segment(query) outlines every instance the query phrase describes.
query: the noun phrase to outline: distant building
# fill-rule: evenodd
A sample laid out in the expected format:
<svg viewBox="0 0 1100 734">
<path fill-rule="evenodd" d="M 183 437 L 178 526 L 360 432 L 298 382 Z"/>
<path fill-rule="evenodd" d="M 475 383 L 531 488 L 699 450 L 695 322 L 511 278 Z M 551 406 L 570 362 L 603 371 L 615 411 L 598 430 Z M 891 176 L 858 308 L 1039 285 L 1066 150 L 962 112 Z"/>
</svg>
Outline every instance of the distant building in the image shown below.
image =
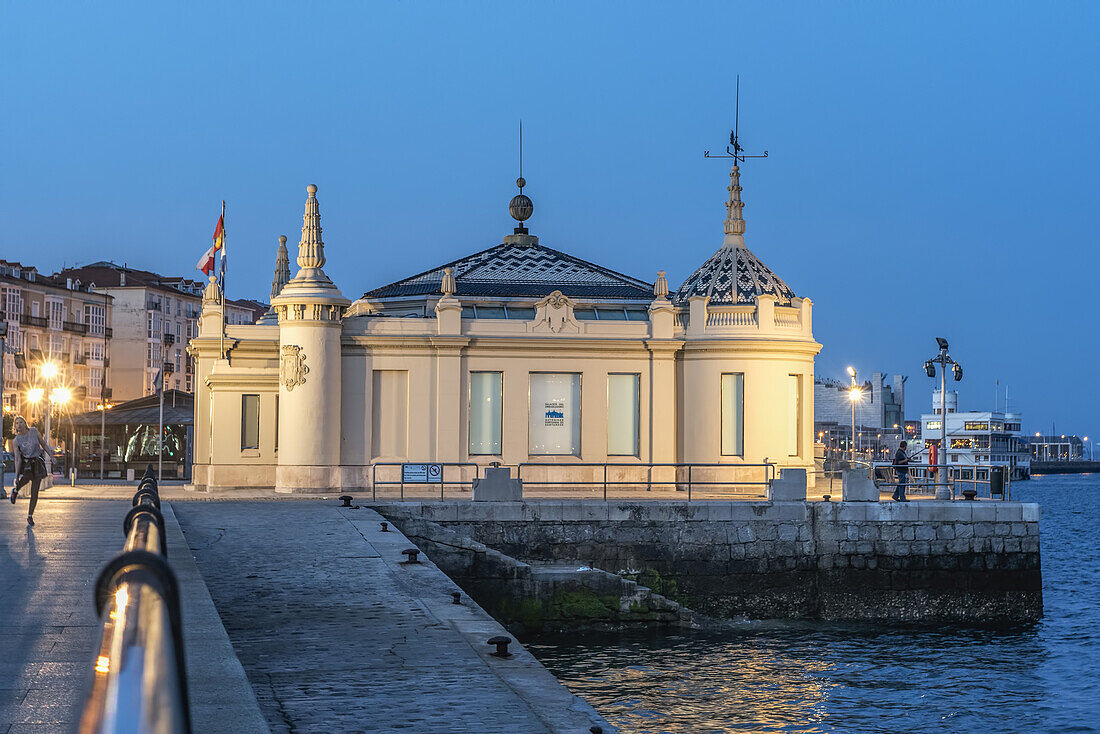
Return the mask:
<svg viewBox="0 0 1100 734">
<path fill-rule="evenodd" d="M 858 385 L 862 397 L 855 403 L 856 448 L 877 456 L 897 444 L 904 429 L 904 397 L 906 377 L 895 374 L 888 385 L 885 373 L 873 372 L 870 380 Z M 852 405 L 849 382 L 828 378 L 814 378 L 815 438 L 831 451 L 849 451 L 852 437 Z"/>
<path fill-rule="evenodd" d="M 7 323 L 6 344 L 9 348 L 4 355 L 3 407 L 5 411 L 19 413 L 33 421 L 46 409 L 50 392 L 55 388 L 66 388 L 70 397 L 63 410 L 92 410 L 102 399 L 105 371 L 109 362 L 112 332 L 111 327 L 113 304 L 110 296 L 94 292 L 92 281 L 77 277 L 42 275 L 32 266 L 0 259 L 0 318 Z M 48 363 L 57 368 L 57 375 L 51 375 L 44 369 Z"/>
<path fill-rule="evenodd" d="M 1080 437 L 1073 435 L 1037 435 L 1029 439 L 1030 457 L 1035 461 L 1072 461 L 1084 459 L 1084 442 Z"/>
<path fill-rule="evenodd" d="M 946 397 L 946 416 L 941 416 L 940 391 L 934 389 L 932 401 L 933 412 L 921 415 L 923 447 L 939 446 L 941 439 L 942 421 L 946 420 L 947 450 L 937 458 L 938 462 L 958 467 L 957 476 L 963 479 L 988 479 L 988 467 L 997 465 L 1010 467 L 1012 478 L 1027 478 L 1030 474 L 1030 454 L 1027 440 L 1021 435 L 1021 413 L 999 411 L 958 411 L 958 393 L 950 390 Z"/>
<path fill-rule="evenodd" d="M 184 278 L 166 276 L 109 262 L 102 261 L 80 267 L 63 270 L 57 276 L 94 284 L 97 292 L 109 294 L 114 300 L 113 355 L 109 378 L 115 400 L 131 400 L 155 392 L 157 375 L 163 362 L 165 369 L 165 387 L 192 393 L 195 387 L 193 364 L 186 351 L 187 342 L 197 335 L 204 283 Z M 227 324 L 252 324 L 267 310 L 260 303 L 228 300 L 224 309 Z"/>
</svg>

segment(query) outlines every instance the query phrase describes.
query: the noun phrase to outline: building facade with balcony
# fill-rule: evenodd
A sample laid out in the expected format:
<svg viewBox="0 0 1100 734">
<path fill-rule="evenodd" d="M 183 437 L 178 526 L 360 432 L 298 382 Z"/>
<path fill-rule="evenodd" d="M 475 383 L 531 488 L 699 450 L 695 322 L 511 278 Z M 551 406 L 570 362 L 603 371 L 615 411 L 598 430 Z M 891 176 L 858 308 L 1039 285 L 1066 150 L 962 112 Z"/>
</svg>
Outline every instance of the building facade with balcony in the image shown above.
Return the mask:
<svg viewBox="0 0 1100 734">
<path fill-rule="evenodd" d="M 58 277 L 94 283 L 97 292 L 107 294 L 113 299 L 113 356 L 109 377 L 115 401 L 126 401 L 155 393 L 157 376 L 163 365 L 165 388 L 193 392 L 195 387 L 194 365 L 186 353 L 187 342 L 197 334 L 203 284 L 193 280 L 166 276 L 105 261 L 61 271 Z M 225 306 L 226 321 L 232 324 L 251 324 L 265 311 L 254 303 L 230 301 Z"/>
<path fill-rule="evenodd" d="M 113 302 L 111 296 L 95 291 L 93 282 L 78 278 L 43 275 L 33 266 L 0 259 L 0 316 L 7 326 L 4 368 L 3 402 L 5 411 L 19 413 L 34 421 L 45 409 L 53 389 L 64 388 L 69 399 L 58 410 L 80 412 L 93 409 L 102 402 L 111 353 Z"/>
<path fill-rule="evenodd" d="M 190 346 L 200 376 L 196 398 L 194 485 L 207 491 L 261 486 L 291 493 L 371 486 L 373 465 L 390 462 L 442 462 L 572 471 L 574 479 L 594 476 L 604 464 L 623 475 L 635 466 L 677 480 L 676 466 L 708 466 L 761 478 L 763 463 L 813 470 L 814 360 L 821 347 L 812 337 L 812 302 L 796 293 L 745 247 L 738 167 L 732 168 L 722 246 L 673 292 L 662 271 L 649 283 L 541 244 L 524 224 L 534 206 L 521 189 L 508 208 L 520 225 L 499 244 L 369 291 L 351 304 L 326 275 L 316 186 L 309 186 L 294 279 L 278 282 L 286 251 L 281 249 L 270 318 L 252 326 L 222 325 L 217 283 L 207 285 L 199 333 Z"/>
<path fill-rule="evenodd" d="M 988 480 L 990 466 L 1008 466 L 1012 479 L 1027 479 L 1030 475 L 1030 451 L 1028 441 L 1022 434 L 1022 415 L 1016 412 L 994 411 L 958 411 L 958 392 L 948 391 L 946 399 L 946 415 L 941 415 L 940 390 L 933 391 L 932 403 L 933 411 L 921 415 L 922 440 L 925 449 L 935 446 L 939 454 L 936 461 L 949 465 L 960 479 Z M 946 421 L 947 451 L 940 449 L 943 421 Z"/>
</svg>

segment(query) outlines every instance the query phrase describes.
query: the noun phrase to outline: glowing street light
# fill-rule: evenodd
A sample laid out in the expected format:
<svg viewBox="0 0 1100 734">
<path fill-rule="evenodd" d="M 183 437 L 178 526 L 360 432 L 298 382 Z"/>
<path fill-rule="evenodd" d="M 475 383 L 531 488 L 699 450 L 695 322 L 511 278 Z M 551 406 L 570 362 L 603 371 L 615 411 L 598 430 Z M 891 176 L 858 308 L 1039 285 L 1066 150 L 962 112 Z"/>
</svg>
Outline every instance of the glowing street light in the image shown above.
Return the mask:
<svg viewBox="0 0 1100 734">
<path fill-rule="evenodd" d="M 849 390 L 849 398 L 851 405 L 851 424 L 850 453 L 853 464 L 855 460 L 855 439 L 856 435 L 855 420 L 855 404 L 862 397 L 862 392 L 856 382 L 856 370 L 851 366 L 847 366 L 847 372 L 851 380 L 851 386 Z"/>
<path fill-rule="evenodd" d="M 51 362 L 43 362 L 41 369 L 41 373 L 44 378 L 48 379 L 52 379 L 57 376 L 59 371 L 57 365 Z"/>
<path fill-rule="evenodd" d="M 28 402 L 38 405 L 46 394 L 43 388 L 34 387 L 36 388 L 30 388 L 27 393 L 27 398 Z"/>
</svg>

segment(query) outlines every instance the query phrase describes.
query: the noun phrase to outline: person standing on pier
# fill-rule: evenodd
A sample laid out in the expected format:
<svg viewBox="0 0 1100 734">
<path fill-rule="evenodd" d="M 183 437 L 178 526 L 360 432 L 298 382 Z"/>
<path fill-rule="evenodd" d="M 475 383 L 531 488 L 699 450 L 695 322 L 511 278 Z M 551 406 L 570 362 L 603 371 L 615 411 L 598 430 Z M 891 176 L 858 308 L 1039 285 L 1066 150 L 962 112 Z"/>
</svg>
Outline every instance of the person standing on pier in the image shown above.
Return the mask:
<svg viewBox="0 0 1100 734">
<path fill-rule="evenodd" d="M 906 498 L 905 493 L 909 480 L 909 458 L 906 453 L 907 441 L 901 441 L 893 459 L 893 466 L 897 481 L 897 486 L 892 496 L 893 501 L 905 502 L 910 501 Z"/>
<path fill-rule="evenodd" d="M 26 484 L 30 485 L 30 501 L 27 520 L 29 526 L 34 526 L 33 515 L 38 499 L 41 483 L 47 472 L 45 460 L 46 453 L 50 450 L 45 440 L 35 427 L 29 427 L 23 416 L 17 416 L 13 423 L 15 435 L 13 441 L 16 479 L 10 497 L 11 504 L 15 504 L 19 489 Z"/>
</svg>

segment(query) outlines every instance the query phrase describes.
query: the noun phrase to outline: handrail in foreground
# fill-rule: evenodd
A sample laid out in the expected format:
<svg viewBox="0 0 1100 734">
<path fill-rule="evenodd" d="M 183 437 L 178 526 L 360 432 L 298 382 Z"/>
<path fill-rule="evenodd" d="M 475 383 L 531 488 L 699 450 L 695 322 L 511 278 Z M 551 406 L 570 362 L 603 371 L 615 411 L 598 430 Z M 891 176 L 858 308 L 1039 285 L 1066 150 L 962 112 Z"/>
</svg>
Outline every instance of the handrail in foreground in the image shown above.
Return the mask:
<svg viewBox="0 0 1100 734">
<path fill-rule="evenodd" d="M 82 734 L 121 734 L 125 732 L 155 732 L 159 734 L 191 734 L 178 583 L 166 560 L 165 528 L 157 485 L 151 463 L 141 480 L 123 524 L 125 539 L 123 551 L 106 564 L 100 573 L 95 586 L 95 602 L 103 629 L 93 666 L 91 686 L 84 703 L 78 730 Z"/>
</svg>

